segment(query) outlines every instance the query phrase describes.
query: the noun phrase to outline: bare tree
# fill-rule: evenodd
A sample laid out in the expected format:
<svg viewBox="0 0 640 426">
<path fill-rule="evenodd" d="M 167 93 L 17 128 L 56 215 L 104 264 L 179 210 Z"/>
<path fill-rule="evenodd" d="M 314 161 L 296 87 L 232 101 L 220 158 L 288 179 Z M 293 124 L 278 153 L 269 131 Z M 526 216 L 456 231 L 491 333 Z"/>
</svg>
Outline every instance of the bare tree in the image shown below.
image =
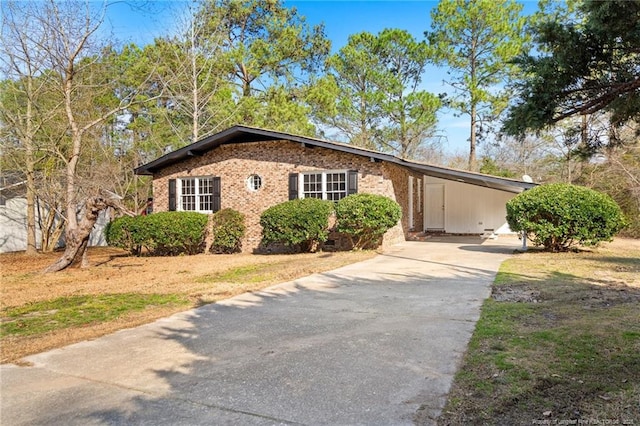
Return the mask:
<svg viewBox="0 0 640 426">
<path fill-rule="evenodd" d="M 91 188 L 92 194 L 83 194 L 79 179 L 79 168 L 81 156 L 89 141 L 100 137 L 101 131 L 95 130 L 135 103 L 138 86 L 118 93 L 113 90 L 113 81 L 119 77 L 120 70 L 105 68 L 100 62 L 104 48 L 100 43 L 97 33 L 103 22 L 107 5 L 96 7 L 95 3 L 89 2 L 47 0 L 38 3 L 30 17 L 39 28 L 48 35 L 37 48 L 45 56 L 51 82 L 62 106 L 68 137 L 60 141 L 57 150 L 58 156 L 64 163 L 64 174 L 65 190 L 64 205 L 66 250 L 61 259 L 49 268 L 47 272 L 55 271 L 66 268 L 85 251 L 89 234 L 93 225 L 86 221 L 98 210 L 108 205 L 103 198 L 95 196 L 95 188 Z M 84 219 L 78 223 L 78 207 L 84 203 Z M 79 200 L 86 197 L 87 202 L 83 203 Z"/>
<path fill-rule="evenodd" d="M 38 224 L 40 231 L 40 245 L 42 252 L 51 252 L 56 249 L 65 229 L 65 224 L 63 211 L 64 203 L 64 188 L 61 170 L 55 167 L 53 170 L 43 170 L 38 173 L 36 179 L 37 192 L 38 196 L 36 202 L 38 217 Z"/>
<path fill-rule="evenodd" d="M 19 142 L 14 151 L 20 164 L 19 169 L 24 172 L 26 183 L 27 221 L 27 243 L 26 254 L 31 255 L 36 254 L 36 166 L 44 157 L 37 136 L 41 128 L 53 115 L 41 107 L 48 90 L 48 80 L 45 75 L 48 64 L 46 53 L 41 47 L 47 44 L 49 34 L 32 18 L 38 14 L 38 5 L 32 2 L 2 1 L 0 5 L 0 14 L 2 21 L 0 36 L 0 60 L 4 81 L 2 87 L 2 102 L 0 102 L 0 117 L 5 131 L 3 136 L 5 151 L 7 147 L 7 138 L 14 138 Z"/>
<path fill-rule="evenodd" d="M 152 47 L 155 55 L 162 59 L 164 65 L 158 68 L 157 76 L 165 90 L 165 96 L 170 108 L 162 108 L 167 122 L 171 127 L 181 146 L 196 141 L 213 133 L 230 120 L 237 109 L 231 96 L 230 83 L 225 80 L 221 26 L 208 22 L 202 22 L 203 17 L 198 15 L 190 5 L 177 20 L 178 36 L 158 39 Z M 220 19 L 216 15 L 210 19 Z"/>
</svg>

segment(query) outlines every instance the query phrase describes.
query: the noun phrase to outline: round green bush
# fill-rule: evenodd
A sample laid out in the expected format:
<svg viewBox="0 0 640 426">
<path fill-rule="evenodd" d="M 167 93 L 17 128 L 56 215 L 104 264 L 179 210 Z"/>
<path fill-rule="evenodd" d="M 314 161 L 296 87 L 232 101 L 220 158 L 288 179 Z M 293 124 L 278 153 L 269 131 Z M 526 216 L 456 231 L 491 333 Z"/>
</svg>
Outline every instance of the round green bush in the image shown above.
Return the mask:
<svg viewBox="0 0 640 426">
<path fill-rule="evenodd" d="M 512 231 L 519 232 L 526 232 L 528 238 L 537 246 L 543 246 L 551 252 L 565 251 L 578 244 L 588 246 L 595 245 L 602 241 L 610 241 L 625 225 L 625 219 L 619 206 L 607 195 L 584 187 L 567 184 L 549 184 L 539 186 L 519 194 L 507 203 L 507 221 Z"/>
<path fill-rule="evenodd" d="M 280 243 L 289 246 L 295 246 L 303 252 L 314 252 L 322 242 L 326 241 L 328 235 L 329 217 L 333 210 L 333 202 L 313 198 L 291 200 L 271 207 L 261 214 L 260 223 L 262 227 L 262 240 L 264 244 Z"/>
<path fill-rule="evenodd" d="M 233 253 L 241 251 L 241 241 L 245 234 L 246 227 L 244 222 L 245 218 L 243 214 L 233 209 L 228 208 L 219 211 L 214 214 L 212 218 L 212 244 L 209 250 L 214 253 Z"/>
<path fill-rule="evenodd" d="M 397 224 L 401 217 L 401 208 L 398 203 L 385 196 L 363 193 L 348 196 L 338 201 L 336 208 L 337 231 L 348 236 L 354 249 L 373 248 L 378 245 L 385 232 Z"/>
</svg>

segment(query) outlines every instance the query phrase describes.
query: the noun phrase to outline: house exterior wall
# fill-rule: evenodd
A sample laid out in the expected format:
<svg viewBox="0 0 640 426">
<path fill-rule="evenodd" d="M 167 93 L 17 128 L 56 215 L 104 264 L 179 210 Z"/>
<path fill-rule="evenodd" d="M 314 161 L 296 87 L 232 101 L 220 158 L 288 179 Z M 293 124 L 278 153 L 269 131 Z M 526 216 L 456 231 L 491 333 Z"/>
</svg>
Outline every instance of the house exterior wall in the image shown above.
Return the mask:
<svg viewBox="0 0 640 426">
<path fill-rule="evenodd" d="M 25 198 L 21 197 L 9 198 L 4 205 L 0 207 L 0 253 L 23 251 L 27 249 L 27 202 Z M 99 215 L 95 225 L 90 235 L 89 242 L 89 246 L 106 246 L 106 239 L 104 233 L 105 227 L 110 220 L 110 216 L 106 210 L 102 210 Z M 35 210 L 36 228 L 36 245 L 39 250 L 41 247 L 41 241 L 42 231 L 38 225 L 41 222 L 40 217 L 40 211 L 37 207 Z M 58 248 L 64 246 L 64 237 L 63 235 L 57 244 Z"/>
<path fill-rule="evenodd" d="M 25 198 L 11 198 L 6 201 L 5 205 L 0 206 L 0 253 L 26 250 L 27 244 L 26 207 L 27 203 Z M 36 230 L 37 233 L 36 240 L 39 241 L 39 230 Z"/>
<path fill-rule="evenodd" d="M 153 186 L 154 202 L 154 211 L 167 211 L 169 207 L 168 180 L 188 177 L 215 176 L 221 178 L 221 209 L 232 208 L 244 214 L 246 218 L 247 233 L 242 245 L 244 251 L 251 251 L 259 247 L 261 239 L 260 215 L 266 208 L 289 200 L 288 185 L 288 174 L 319 170 L 358 170 L 358 192 L 384 195 L 398 202 L 406 213 L 408 202 L 407 192 L 409 171 L 401 167 L 383 162 L 372 162 L 369 158 L 319 147 L 305 147 L 298 143 L 284 141 L 257 142 L 223 145 L 202 155 L 167 167 L 154 174 Z M 407 214 L 403 214 L 401 223 L 387 232 L 384 238 L 384 245 L 389 245 L 403 240 L 408 229 Z M 262 177 L 262 187 L 256 191 L 249 190 L 246 179 L 253 174 Z M 416 220 L 421 217 L 416 206 L 414 213 Z M 420 175 L 416 174 L 414 178 L 419 179 Z"/>
<path fill-rule="evenodd" d="M 444 184 L 445 224 L 445 232 L 450 233 L 473 234 L 481 234 L 487 229 L 493 229 L 495 233 L 500 234 L 512 233 L 506 221 L 506 203 L 517 194 L 433 177 L 424 176 L 425 184 Z"/>
</svg>

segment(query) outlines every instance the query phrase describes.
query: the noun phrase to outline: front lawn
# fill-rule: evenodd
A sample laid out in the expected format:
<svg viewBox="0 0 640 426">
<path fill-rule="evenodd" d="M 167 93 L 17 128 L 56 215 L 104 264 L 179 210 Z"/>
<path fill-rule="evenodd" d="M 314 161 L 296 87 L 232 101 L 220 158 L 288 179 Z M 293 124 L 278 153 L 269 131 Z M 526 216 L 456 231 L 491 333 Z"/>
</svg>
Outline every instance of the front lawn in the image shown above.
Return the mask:
<svg viewBox="0 0 640 426">
<path fill-rule="evenodd" d="M 620 240 L 595 250 L 576 253 L 553 253 L 530 252 L 517 255 L 503 264 L 493 286 L 492 297 L 483 304 L 482 313 L 438 424 L 449 425 L 614 424 L 640 424 L 640 240 Z"/>
<path fill-rule="evenodd" d="M 87 269 L 69 269 L 61 272 L 43 275 L 40 271 L 57 259 L 60 253 L 44 254 L 29 258 L 22 253 L 0 254 L 1 297 L 0 302 L 0 362 L 14 362 L 27 355 L 104 335 L 122 329 L 140 325 L 177 312 L 234 296 L 249 291 L 256 291 L 274 284 L 325 271 L 373 257 L 376 253 L 371 251 L 262 256 L 249 254 L 180 256 L 172 257 L 129 257 L 122 249 L 106 248 L 91 248 L 89 258 L 93 266 Z"/>
</svg>

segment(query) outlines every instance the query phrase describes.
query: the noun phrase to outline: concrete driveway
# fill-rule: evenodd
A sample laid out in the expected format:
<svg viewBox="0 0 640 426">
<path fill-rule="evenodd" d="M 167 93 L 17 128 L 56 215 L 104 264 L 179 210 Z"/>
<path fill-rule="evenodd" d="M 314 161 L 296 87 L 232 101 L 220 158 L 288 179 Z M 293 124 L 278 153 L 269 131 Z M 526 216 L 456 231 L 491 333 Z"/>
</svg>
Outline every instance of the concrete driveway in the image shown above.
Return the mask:
<svg viewBox="0 0 640 426">
<path fill-rule="evenodd" d="M 0 366 L 1 395 L 0 423 L 4 425 L 182 425 L 363 424 L 367 425 L 432 424 L 441 411 L 450 385 L 478 318 L 481 303 L 489 294 L 489 287 L 500 263 L 520 245 L 515 237 L 482 242 L 479 238 L 448 237 L 421 242 L 406 242 L 373 259 L 325 273 L 315 275 L 186 312 L 146 325 L 26 358 L 32 367 Z"/>
</svg>

